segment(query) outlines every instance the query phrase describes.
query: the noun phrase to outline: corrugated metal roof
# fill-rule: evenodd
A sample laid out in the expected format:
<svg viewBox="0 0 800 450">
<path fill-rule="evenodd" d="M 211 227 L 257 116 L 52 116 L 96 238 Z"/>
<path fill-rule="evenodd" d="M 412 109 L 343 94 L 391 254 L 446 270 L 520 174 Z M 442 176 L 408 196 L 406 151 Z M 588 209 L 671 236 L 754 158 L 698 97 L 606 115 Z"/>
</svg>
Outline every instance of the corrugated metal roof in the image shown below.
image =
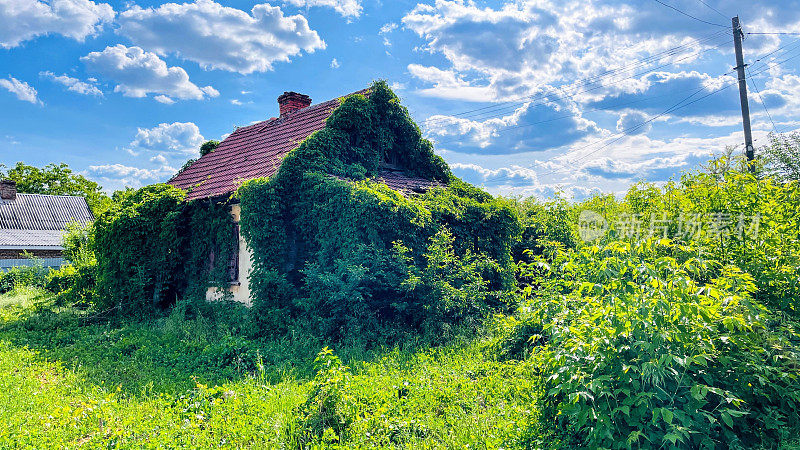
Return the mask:
<svg viewBox="0 0 800 450">
<path fill-rule="evenodd" d="M 0 235 L 5 235 L 7 230 L 64 230 L 70 222 L 86 223 L 94 220 L 85 198 L 76 196 L 45 195 L 20 193 L 16 195 L 16 199 L 11 201 L 0 201 Z"/>
<path fill-rule="evenodd" d="M 339 98 L 291 112 L 281 117 L 239 128 L 219 144 L 216 150 L 203 156 L 167 183 L 187 191 L 187 200 L 212 197 L 228 194 L 236 190 L 243 181 L 255 178 L 272 176 L 278 169 L 284 157 L 315 131 L 325 128 L 326 120 L 333 110 L 339 106 Z M 355 94 L 368 94 L 368 90 L 361 90 Z"/>
<path fill-rule="evenodd" d="M 44 249 L 63 250 L 62 243 L 62 236 L 64 232 L 60 230 L 30 230 L 8 229 L 0 229 L 0 249 L 7 248 L 32 250 L 33 249 Z"/>
</svg>

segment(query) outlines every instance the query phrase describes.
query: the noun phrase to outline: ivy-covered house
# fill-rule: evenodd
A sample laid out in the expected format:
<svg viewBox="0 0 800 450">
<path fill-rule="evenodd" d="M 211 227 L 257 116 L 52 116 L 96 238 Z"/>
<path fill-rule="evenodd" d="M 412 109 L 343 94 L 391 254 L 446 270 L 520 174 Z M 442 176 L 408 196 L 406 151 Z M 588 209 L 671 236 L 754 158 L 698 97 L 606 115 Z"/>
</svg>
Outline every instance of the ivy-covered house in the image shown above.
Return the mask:
<svg viewBox="0 0 800 450">
<path fill-rule="evenodd" d="M 511 248 L 520 228 L 518 216 L 505 199 L 497 198 L 455 177 L 385 82 L 375 82 L 369 89 L 314 105 L 308 96 L 288 91 L 278 98 L 280 116 L 235 130 L 212 151 L 188 166 L 165 185 L 148 186 L 130 194 L 98 219 L 95 225 L 99 296 L 121 310 L 172 304 L 182 299 L 227 298 L 252 305 L 255 322 L 271 333 L 296 319 L 314 318 L 322 333 L 334 333 L 346 327 L 394 323 L 418 329 L 430 317 L 444 318 L 437 323 L 455 323 L 469 310 L 501 302 L 502 292 L 514 279 Z"/>
<path fill-rule="evenodd" d="M 263 177 L 272 177 L 277 173 L 285 157 L 312 134 L 325 128 L 327 120 L 344 99 L 339 98 L 313 105 L 309 96 L 293 92 L 284 92 L 278 99 L 280 116 L 248 126 L 238 128 L 218 145 L 214 151 L 203 156 L 173 178 L 167 183 L 186 191 L 186 201 L 226 202 L 230 204 L 232 217 L 235 223 L 236 246 L 228 262 L 229 290 L 234 300 L 250 304 L 249 276 L 252 269 L 252 252 L 239 229 L 241 210 L 240 202 L 231 196 L 245 181 Z M 377 170 L 370 174 L 372 181 L 383 184 L 403 195 L 413 195 L 425 192 L 434 186 L 445 186 L 447 179 L 444 164 L 440 162 L 442 170 L 434 177 L 424 177 L 410 173 L 397 155 L 386 155 L 378 161 Z M 349 180 L 346 173 L 335 174 L 332 170 L 330 175 L 338 180 Z M 218 288 L 208 288 L 208 298 L 219 296 Z M 369 90 L 364 90 L 344 97 L 369 95 Z"/>
</svg>

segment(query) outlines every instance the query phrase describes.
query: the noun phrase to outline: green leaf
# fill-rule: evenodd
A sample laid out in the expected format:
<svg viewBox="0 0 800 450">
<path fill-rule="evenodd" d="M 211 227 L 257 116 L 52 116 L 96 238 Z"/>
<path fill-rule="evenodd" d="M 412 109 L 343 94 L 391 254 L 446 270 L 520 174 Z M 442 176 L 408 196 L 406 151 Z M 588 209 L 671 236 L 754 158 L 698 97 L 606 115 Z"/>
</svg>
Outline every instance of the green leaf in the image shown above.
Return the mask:
<svg viewBox="0 0 800 450">
<path fill-rule="evenodd" d="M 732 429 L 733 427 L 733 421 L 730 415 L 726 412 L 722 412 L 721 417 L 722 421 L 730 428 Z"/>
</svg>

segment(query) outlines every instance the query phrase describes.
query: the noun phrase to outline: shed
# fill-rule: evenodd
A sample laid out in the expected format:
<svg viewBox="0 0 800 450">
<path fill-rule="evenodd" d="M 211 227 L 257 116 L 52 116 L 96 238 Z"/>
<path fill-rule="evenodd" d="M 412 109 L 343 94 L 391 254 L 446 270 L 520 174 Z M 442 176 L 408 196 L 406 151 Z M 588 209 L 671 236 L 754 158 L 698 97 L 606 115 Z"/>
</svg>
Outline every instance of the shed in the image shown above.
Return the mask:
<svg viewBox="0 0 800 450">
<path fill-rule="evenodd" d="M 95 220 L 84 197 L 76 196 L 17 193 L 16 182 L 8 180 L 0 180 L 0 271 L 19 266 L 27 266 L 40 262 L 46 267 L 56 267 L 63 264 L 63 252 L 62 239 L 70 222 L 83 224 Z M 30 255 L 36 259 L 32 259 L 25 256 Z"/>
</svg>

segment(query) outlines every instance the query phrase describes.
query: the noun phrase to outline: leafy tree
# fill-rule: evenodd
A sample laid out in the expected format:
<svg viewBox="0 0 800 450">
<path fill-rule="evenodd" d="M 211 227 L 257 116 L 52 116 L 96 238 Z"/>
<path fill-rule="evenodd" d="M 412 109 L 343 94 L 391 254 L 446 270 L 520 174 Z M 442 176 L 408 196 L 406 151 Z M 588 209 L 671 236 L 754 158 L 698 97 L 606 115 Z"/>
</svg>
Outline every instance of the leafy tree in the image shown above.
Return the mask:
<svg viewBox="0 0 800 450">
<path fill-rule="evenodd" d="M 764 156 L 766 173 L 784 182 L 793 181 L 800 181 L 800 133 L 795 132 L 787 135 L 785 134 L 778 135 L 774 134 L 770 134 L 770 143 L 762 149 Z"/>
<path fill-rule="evenodd" d="M 99 184 L 86 178 L 82 175 L 74 173 L 66 163 L 57 164 L 52 163 L 42 168 L 27 165 L 19 161 L 15 166 L 6 172 L 0 171 L 0 178 L 6 178 L 16 182 L 18 192 L 22 193 L 54 195 L 72 195 L 85 197 L 90 207 L 95 215 L 108 208 L 110 200 Z"/>
<path fill-rule="evenodd" d="M 210 140 L 203 143 L 200 147 L 200 152 L 201 156 L 205 156 L 207 154 L 212 152 L 219 146 L 220 142 L 221 141 L 214 140 Z"/>
</svg>

